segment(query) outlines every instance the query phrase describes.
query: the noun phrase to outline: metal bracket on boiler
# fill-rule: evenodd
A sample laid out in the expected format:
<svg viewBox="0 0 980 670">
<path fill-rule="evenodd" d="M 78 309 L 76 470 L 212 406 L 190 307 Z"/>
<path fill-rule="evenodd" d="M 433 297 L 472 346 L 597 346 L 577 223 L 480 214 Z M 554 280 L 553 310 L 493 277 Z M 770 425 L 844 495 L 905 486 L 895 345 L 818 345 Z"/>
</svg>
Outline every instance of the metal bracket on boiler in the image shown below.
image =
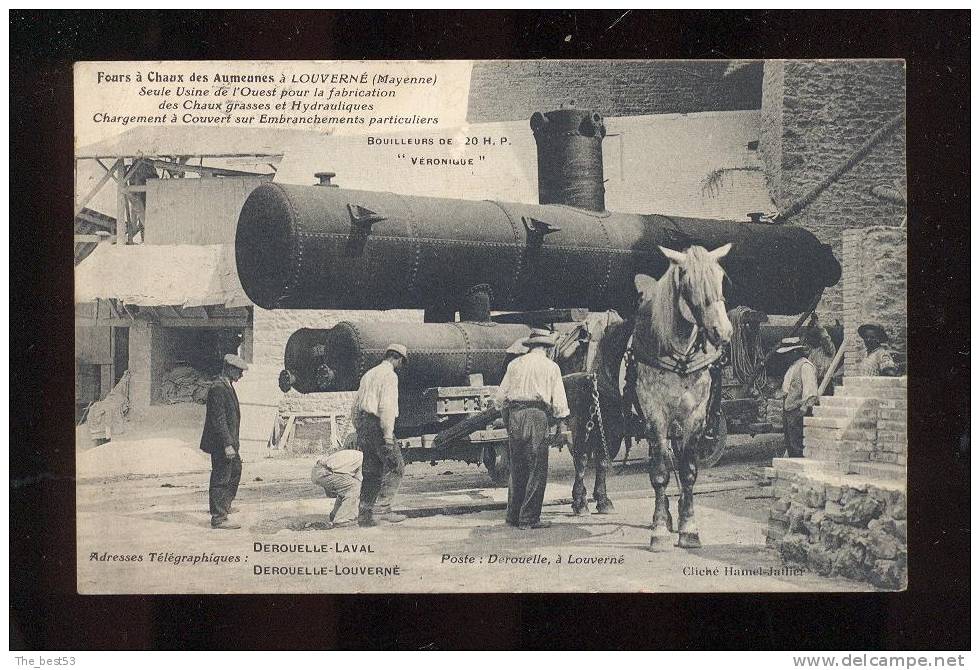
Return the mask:
<svg viewBox="0 0 980 670">
<path fill-rule="evenodd" d="M 372 231 L 373 224 L 386 220 L 388 218 L 364 206 L 348 203 L 347 207 L 351 221 L 351 226 L 346 247 L 347 256 L 361 256 L 368 237 Z"/>
<path fill-rule="evenodd" d="M 561 228 L 550 223 L 526 216 L 521 218 L 527 234 L 528 244 L 538 245 L 542 244 L 546 235 L 560 231 Z"/>
</svg>

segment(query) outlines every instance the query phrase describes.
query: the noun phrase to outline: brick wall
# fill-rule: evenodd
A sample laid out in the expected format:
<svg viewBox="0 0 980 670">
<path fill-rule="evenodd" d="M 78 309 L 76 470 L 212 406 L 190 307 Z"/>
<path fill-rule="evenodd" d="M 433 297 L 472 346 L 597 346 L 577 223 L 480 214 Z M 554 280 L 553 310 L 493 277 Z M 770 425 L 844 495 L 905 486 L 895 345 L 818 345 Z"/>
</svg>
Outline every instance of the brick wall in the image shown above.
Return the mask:
<svg viewBox="0 0 980 670">
<path fill-rule="evenodd" d="M 900 365 L 905 362 L 907 349 L 907 232 L 905 228 L 875 227 L 845 230 L 843 234 L 843 323 L 845 327 L 845 375 L 857 375 L 860 363 L 866 356 L 865 346 L 856 331 L 860 325 L 871 322 L 883 325 L 890 336 L 896 360 Z"/>
<path fill-rule="evenodd" d="M 905 108 L 905 68 L 901 61 L 766 61 L 762 84 L 762 114 L 760 152 L 764 163 L 770 196 L 781 211 L 786 209 L 849 158 L 864 141 Z M 840 261 L 843 256 L 843 230 L 857 228 L 900 225 L 905 215 L 905 205 L 872 193 L 874 187 L 890 189 L 904 197 L 907 186 L 905 156 L 905 125 L 874 149 L 866 159 L 842 177 L 788 223 L 806 227 L 822 241 L 832 245 Z M 842 284 L 827 290 L 819 310 L 828 324 L 844 312 Z"/>
<path fill-rule="evenodd" d="M 762 61 L 554 61 L 534 60 L 530 61 L 479 61 L 472 68 L 467 120 L 472 123 L 511 120 L 526 120 L 536 111 L 551 110 L 572 98 L 579 107 L 596 110 L 605 116 L 631 116 L 653 114 L 760 109 Z"/>
</svg>

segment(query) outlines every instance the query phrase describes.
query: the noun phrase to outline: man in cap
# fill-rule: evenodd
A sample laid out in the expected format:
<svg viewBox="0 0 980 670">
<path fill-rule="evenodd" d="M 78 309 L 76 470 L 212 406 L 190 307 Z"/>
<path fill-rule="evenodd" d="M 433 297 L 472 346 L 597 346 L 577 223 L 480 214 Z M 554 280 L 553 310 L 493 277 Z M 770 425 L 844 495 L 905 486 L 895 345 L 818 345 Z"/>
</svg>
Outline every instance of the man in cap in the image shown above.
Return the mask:
<svg viewBox="0 0 980 670">
<path fill-rule="evenodd" d="M 789 457 L 798 458 L 803 456 L 804 417 L 819 400 L 815 365 L 807 357 L 807 348 L 799 337 L 789 337 L 782 340 L 776 352 L 785 356 L 789 364 L 783 380 L 782 389 L 785 394 L 783 408 L 783 421 L 786 452 Z"/>
<path fill-rule="evenodd" d="M 888 347 L 889 337 L 884 328 L 878 324 L 863 324 L 858 329 L 858 333 L 866 345 L 867 357 L 861 361 L 859 368 L 861 376 L 897 376 L 899 371 Z"/>
<path fill-rule="evenodd" d="M 394 438 L 395 421 L 398 415 L 398 378 L 396 372 L 404 363 L 407 357 L 407 348 L 401 344 L 393 343 L 388 345 L 383 361 L 363 375 L 352 407 L 351 420 L 356 431 L 357 449 L 363 453 L 363 481 L 360 492 L 360 506 L 358 522 L 362 526 L 375 526 L 379 520 L 393 523 L 402 521 L 407 517 L 392 512 L 391 507 L 404 472 L 404 462 L 401 450 Z"/>
<path fill-rule="evenodd" d="M 222 371 L 208 391 L 206 416 L 200 448 L 211 455 L 212 467 L 209 485 L 209 506 L 212 527 L 218 529 L 240 529 L 240 525 L 229 521 L 228 516 L 232 510 L 231 506 L 237 494 L 242 472 L 242 463 L 239 453 L 240 406 L 233 384 L 239 380 L 249 365 L 237 355 L 228 354 L 224 356 Z"/>
<path fill-rule="evenodd" d="M 549 330 L 535 328 L 522 343 L 529 351 L 510 362 L 494 400 L 504 416 L 509 438 L 508 450 L 511 472 L 509 484 L 506 520 L 509 525 L 527 529 L 547 528 L 552 524 L 540 518 L 548 471 L 548 446 L 546 438 L 551 424 L 561 424 L 570 414 L 559 366 L 547 356 L 548 349 L 555 346 L 555 338 Z"/>
</svg>

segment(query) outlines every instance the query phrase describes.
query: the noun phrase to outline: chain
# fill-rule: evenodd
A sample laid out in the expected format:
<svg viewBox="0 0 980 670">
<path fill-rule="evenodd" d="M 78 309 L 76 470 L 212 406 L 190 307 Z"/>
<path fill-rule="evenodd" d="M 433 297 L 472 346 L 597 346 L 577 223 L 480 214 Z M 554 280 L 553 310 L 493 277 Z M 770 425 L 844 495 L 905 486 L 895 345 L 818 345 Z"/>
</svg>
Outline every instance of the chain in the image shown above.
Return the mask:
<svg viewBox="0 0 980 670">
<path fill-rule="evenodd" d="M 598 424 L 602 447 L 608 455 L 608 443 L 601 410 L 596 372 L 589 375 L 592 391 L 592 406 L 589 418 L 585 426 L 586 432 L 583 444 L 588 444 L 592 432 Z"/>
</svg>

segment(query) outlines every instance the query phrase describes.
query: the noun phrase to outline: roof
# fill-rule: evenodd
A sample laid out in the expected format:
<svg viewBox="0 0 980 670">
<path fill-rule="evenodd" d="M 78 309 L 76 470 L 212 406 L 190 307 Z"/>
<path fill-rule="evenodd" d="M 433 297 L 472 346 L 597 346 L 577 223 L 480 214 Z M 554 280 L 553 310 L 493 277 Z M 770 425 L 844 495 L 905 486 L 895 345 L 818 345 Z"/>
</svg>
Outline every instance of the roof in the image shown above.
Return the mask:
<svg viewBox="0 0 980 670">
<path fill-rule="evenodd" d="M 212 305 L 231 307 L 251 305 L 239 282 L 236 269 L 233 245 L 119 245 L 102 243 L 75 268 L 75 302 L 80 303 L 99 299 L 115 299 L 125 304 L 144 306 L 175 306 L 188 307 Z"/>
<path fill-rule="evenodd" d="M 75 153 L 76 159 L 93 158 L 110 158 L 152 156 L 197 156 L 220 157 L 247 156 L 281 156 L 290 144 L 322 133 L 284 129 L 266 128 L 246 129 L 238 127 L 184 126 L 139 126 L 131 128 L 118 135 L 77 149 Z"/>
<path fill-rule="evenodd" d="M 116 219 L 112 217 L 86 207 L 75 216 L 74 227 L 74 233 L 86 235 L 101 233 L 115 234 Z M 74 265 L 77 266 L 83 259 L 87 257 L 95 250 L 97 243 L 93 242 L 74 242 Z"/>
</svg>

